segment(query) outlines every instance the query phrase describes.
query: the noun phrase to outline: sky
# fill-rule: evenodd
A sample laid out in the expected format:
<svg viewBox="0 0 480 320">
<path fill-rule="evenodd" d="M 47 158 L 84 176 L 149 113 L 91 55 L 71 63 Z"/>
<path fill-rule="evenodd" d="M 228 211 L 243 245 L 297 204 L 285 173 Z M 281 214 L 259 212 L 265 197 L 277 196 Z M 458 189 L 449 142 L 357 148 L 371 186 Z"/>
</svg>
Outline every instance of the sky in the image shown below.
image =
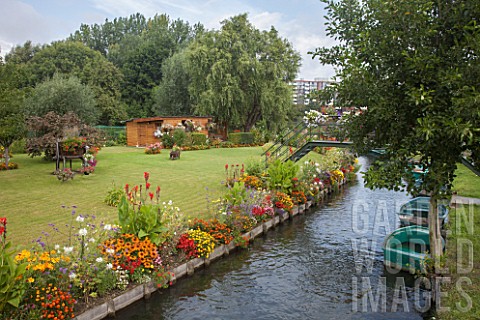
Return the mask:
<svg viewBox="0 0 480 320">
<path fill-rule="evenodd" d="M 29 39 L 35 44 L 44 44 L 64 39 L 84 24 L 104 23 L 105 19 L 112 20 L 116 17 L 125 17 L 138 12 L 148 18 L 158 14 L 167 14 L 172 20 L 179 18 L 192 24 L 200 22 L 208 29 L 219 29 L 221 21 L 238 14 L 247 13 L 250 21 L 260 30 L 268 30 L 273 25 L 279 32 L 280 36 L 287 39 L 302 56 L 302 64 L 297 79 L 313 80 L 316 78 L 327 79 L 335 75 L 332 67 L 322 65 L 307 52 L 319 47 L 334 45 L 334 40 L 326 36 L 323 4 L 318 0 L 0 0 L 0 53 L 3 57 L 14 46 L 23 44 Z"/>
</svg>

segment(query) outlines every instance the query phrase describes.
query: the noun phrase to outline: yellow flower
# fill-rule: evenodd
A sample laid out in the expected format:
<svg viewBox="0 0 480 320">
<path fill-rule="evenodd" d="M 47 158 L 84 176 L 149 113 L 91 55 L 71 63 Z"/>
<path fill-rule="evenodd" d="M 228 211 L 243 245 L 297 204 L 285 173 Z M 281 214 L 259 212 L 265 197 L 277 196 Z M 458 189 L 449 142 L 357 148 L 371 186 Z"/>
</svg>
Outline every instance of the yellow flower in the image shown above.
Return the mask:
<svg viewBox="0 0 480 320">
<path fill-rule="evenodd" d="M 29 277 L 27 280 L 28 283 L 32 283 L 36 280 L 32 277 Z"/>
</svg>

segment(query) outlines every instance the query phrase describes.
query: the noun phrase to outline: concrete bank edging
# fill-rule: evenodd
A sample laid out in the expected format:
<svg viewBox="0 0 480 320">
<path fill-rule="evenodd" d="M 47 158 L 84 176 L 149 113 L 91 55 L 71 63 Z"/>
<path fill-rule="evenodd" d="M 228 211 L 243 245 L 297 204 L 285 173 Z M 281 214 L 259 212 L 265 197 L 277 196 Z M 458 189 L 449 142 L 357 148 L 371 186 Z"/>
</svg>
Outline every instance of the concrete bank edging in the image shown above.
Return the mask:
<svg viewBox="0 0 480 320">
<path fill-rule="evenodd" d="M 111 316 L 115 316 L 116 312 L 126 307 L 143 298 L 147 299 L 158 289 L 153 281 L 148 283 L 138 285 L 113 298 L 107 300 L 103 303 L 86 310 L 74 318 L 77 320 L 99 320 Z M 305 204 L 296 206 L 290 211 L 285 211 L 269 220 L 258 225 L 250 231 L 242 235 L 245 239 L 253 240 L 279 224 L 299 214 L 302 214 L 311 208 L 322 202 L 329 193 L 330 195 L 333 191 L 331 187 L 321 191 L 315 202 L 309 201 Z M 208 258 L 196 258 L 176 267 L 170 271 L 173 275 L 170 281 L 174 284 L 177 280 L 186 276 L 190 276 L 194 274 L 195 270 L 209 266 L 211 262 L 219 259 L 224 256 L 228 256 L 230 252 L 236 250 L 237 246 L 232 241 L 227 245 L 221 245 L 215 248 Z M 345 179 L 342 184 L 347 183 Z"/>
</svg>

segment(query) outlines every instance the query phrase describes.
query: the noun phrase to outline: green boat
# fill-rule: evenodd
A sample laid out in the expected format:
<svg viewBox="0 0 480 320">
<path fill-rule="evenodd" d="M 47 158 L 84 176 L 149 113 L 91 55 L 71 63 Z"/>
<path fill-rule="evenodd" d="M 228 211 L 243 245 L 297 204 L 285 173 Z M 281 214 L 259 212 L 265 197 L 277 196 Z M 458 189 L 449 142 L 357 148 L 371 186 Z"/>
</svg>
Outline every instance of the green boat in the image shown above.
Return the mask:
<svg viewBox="0 0 480 320">
<path fill-rule="evenodd" d="M 429 236 L 429 232 L 428 228 L 414 225 L 397 229 L 388 236 L 386 238 L 383 245 L 384 259 L 384 263 L 387 267 L 414 273 L 417 271 L 423 272 L 425 271 L 424 262 L 430 250 Z M 444 246 L 444 241 L 442 238 L 442 250 Z"/>
<path fill-rule="evenodd" d="M 400 226 L 418 225 L 428 227 L 428 216 L 430 205 L 430 197 L 421 196 L 413 199 L 402 205 L 400 209 L 397 213 L 399 217 L 400 221 Z M 446 205 L 439 203 L 437 206 L 438 216 L 439 222 L 442 227 L 448 222 L 449 211 Z"/>
</svg>

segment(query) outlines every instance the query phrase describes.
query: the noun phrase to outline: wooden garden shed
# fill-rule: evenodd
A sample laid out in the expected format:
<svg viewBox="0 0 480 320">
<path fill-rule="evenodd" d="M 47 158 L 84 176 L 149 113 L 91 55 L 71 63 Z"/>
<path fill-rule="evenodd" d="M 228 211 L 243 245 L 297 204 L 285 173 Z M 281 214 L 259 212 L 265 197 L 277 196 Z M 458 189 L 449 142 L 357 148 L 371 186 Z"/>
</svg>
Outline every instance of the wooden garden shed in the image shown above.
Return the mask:
<svg viewBox="0 0 480 320">
<path fill-rule="evenodd" d="M 156 132 L 167 133 L 177 128 L 193 132 L 203 133 L 208 136 L 208 126 L 212 121 L 212 117 L 199 117 L 187 116 L 183 117 L 175 116 L 163 116 L 165 117 L 157 116 L 159 117 L 141 118 L 133 119 L 126 121 L 126 130 L 127 146 L 145 146 L 154 143 L 159 142 L 159 138 L 155 136 Z"/>
</svg>

